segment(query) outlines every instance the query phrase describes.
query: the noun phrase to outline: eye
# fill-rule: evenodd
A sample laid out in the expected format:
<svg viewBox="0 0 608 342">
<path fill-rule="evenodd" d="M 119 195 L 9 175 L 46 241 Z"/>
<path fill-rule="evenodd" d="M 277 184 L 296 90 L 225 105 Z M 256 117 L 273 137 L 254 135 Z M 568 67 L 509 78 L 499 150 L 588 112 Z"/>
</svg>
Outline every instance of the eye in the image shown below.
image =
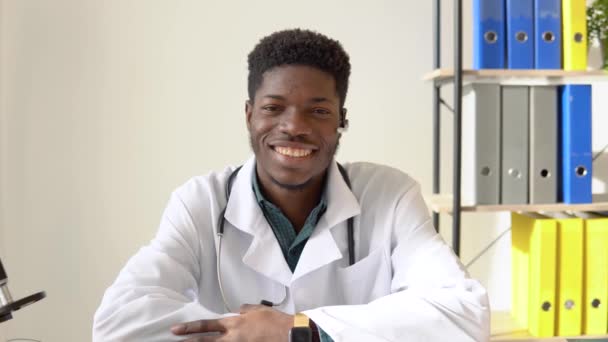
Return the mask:
<svg viewBox="0 0 608 342">
<path fill-rule="evenodd" d="M 271 105 L 266 105 L 262 107 L 262 111 L 266 113 L 276 113 L 280 111 L 281 109 L 281 107 L 277 105 L 269 104 Z"/>
<path fill-rule="evenodd" d="M 323 108 L 314 108 L 312 113 L 323 116 L 331 114 L 332 113 L 328 110 Z"/>
</svg>

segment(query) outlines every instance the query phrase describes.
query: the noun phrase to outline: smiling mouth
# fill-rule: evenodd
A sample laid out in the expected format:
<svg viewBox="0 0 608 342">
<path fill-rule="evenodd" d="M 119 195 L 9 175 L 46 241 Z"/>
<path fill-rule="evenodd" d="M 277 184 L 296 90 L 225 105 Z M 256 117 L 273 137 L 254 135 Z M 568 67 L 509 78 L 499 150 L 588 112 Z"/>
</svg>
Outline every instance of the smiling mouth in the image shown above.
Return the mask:
<svg viewBox="0 0 608 342">
<path fill-rule="evenodd" d="M 302 149 L 286 147 L 274 146 L 273 150 L 282 155 L 294 158 L 303 158 L 308 156 L 312 154 L 313 151 L 310 149 Z"/>
</svg>

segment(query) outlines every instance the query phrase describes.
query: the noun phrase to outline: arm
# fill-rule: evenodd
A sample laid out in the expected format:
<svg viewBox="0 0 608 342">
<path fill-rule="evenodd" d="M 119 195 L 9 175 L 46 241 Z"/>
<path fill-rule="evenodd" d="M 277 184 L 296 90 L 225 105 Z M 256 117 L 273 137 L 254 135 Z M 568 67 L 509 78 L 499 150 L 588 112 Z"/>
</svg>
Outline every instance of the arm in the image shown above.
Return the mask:
<svg viewBox="0 0 608 342">
<path fill-rule="evenodd" d="M 355 340 L 378 341 L 437 341 L 441 340 L 460 341 L 489 341 L 489 306 L 486 291 L 478 282 L 470 278 L 451 250 L 434 230 L 427 210 L 417 185 L 408 190 L 398 201 L 395 210 L 395 220 L 391 238 L 391 257 L 393 272 L 391 283 L 391 294 L 376 300 L 366 305 L 356 305 L 323 307 L 304 312 L 337 342 Z"/>
<path fill-rule="evenodd" d="M 179 196 L 174 192 L 163 215 L 158 233 L 154 240 L 131 258 L 114 283 L 108 288 L 94 318 L 93 329 L 93 341 L 133 341 L 137 340 L 156 341 L 180 340 L 170 332 L 170 328 L 173 324 L 203 318 L 217 318 L 222 316 L 202 306 L 198 300 L 200 272 L 199 259 L 201 253 L 198 236 L 193 221 Z"/>
</svg>

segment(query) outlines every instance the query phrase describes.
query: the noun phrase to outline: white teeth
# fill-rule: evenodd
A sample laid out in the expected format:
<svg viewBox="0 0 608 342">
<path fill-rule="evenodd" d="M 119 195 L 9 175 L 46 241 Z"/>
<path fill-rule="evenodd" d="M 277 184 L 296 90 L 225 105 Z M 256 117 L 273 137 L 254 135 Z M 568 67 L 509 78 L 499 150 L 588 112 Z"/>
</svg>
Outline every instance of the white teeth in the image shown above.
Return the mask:
<svg viewBox="0 0 608 342">
<path fill-rule="evenodd" d="M 312 152 L 312 150 L 306 149 L 297 149 L 293 148 L 283 147 L 276 146 L 274 149 L 279 153 L 286 156 L 293 157 L 304 157 L 310 155 Z"/>
</svg>

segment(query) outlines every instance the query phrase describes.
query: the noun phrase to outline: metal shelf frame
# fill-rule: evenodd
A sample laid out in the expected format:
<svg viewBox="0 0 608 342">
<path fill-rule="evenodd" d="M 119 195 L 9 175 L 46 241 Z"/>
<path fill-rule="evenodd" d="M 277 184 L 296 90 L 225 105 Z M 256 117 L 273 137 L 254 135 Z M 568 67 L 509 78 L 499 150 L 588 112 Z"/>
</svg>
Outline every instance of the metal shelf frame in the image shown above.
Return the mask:
<svg viewBox="0 0 608 342">
<path fill-rule="evenodd" d="M 521 70 L 499 69 L 463 70 L 463 61 L 462 0 L 454 0 L 453 25 L 454 52 L 452 69 L 441 69 L 441 0 L 433 0 L 433 36 L 434 40 L 433 53 L 433 71 L 424 76 L 424 80 L 433 80 L 433 185 L 432 190 L 435 198 L 441 194 L 440 184 L 441 176 L 441 104 L 453 114 L 453 144 L 452 205 L 450 210 L 452 218 L 452 247 L 456 255 L 460 257 L 461 227 L 461 212 L 466 211 L 474 211 L 469 207 L 463 208 L 461 200 L 462 143 L 462 107 L 463 83 L 489 83 L 505 85 L 539 85 L 586 84 L 600 82 L 608 82 L 608 72 L 601 70 L 590 71 L 554 70 Z M 453 103 L 452 108 L 444 102 L 441 96 L 441 89 L 444 84 L 453 84 Z M 432 217 L 436 230 L 440 231 L 440 213 L 446 210 L 433 210 Z M 505 208 L 498 206 L 481 206 L 479 211 L 495 211 Z M 590 204 L 590 208 L 603 207 L 604 203 Z M 528 212 L 533 206 L 527 208 L 524 204 L 521 209 Z M 566 206 L 562 209 L 575 209 L 576 206 Z M 445 208 L 444 201 L 441 208 Z"/>
<path fill-rule="evenodd" d="M 456 255 L 460 257 L 461 223 L 461 167 L 462 101 L 463 70 L 462 55 L 463 46 L 462 37 L 462 0 L 455 0 L 453 13 L 454 19 L 454 49 L 453 68 L 454 72 L 453 91 L 453 188 L 452 225 L 452 247 Z M 440 171 L 441 113 L 440 109 L 441 103 L 441 82 L 434 80 L 433 85 L 433 194 L 440 194 Z M 434 69 L 441 69 L 441 0 L 433 0 L 433 32 L 434 42 L 433 57 Z M 433 212 L 433 223 L 438 232 L 440 228 L 440 216 L 438 212 Z"/>
</svg>

